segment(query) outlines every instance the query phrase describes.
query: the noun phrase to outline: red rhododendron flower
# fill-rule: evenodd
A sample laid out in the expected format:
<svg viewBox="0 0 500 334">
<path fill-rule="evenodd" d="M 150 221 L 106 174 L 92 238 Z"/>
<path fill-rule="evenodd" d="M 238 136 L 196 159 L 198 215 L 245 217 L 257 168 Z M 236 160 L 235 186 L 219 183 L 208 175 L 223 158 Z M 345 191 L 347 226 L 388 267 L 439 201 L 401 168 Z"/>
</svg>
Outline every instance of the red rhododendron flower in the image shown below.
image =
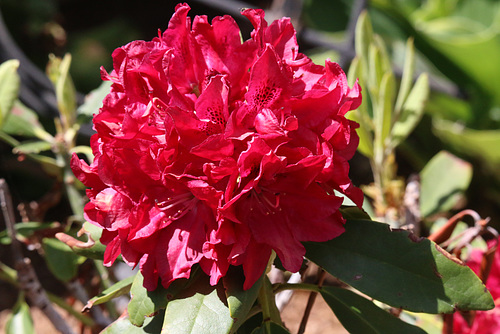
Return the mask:
<svg viewBox="0 0 500 334">
<path fill-rule="evenodd" d="M 131 267 L 139 264 L 147 290 L 156 289 L 159 277 L 166 288 L 174 279 L 189 277 L 192 266 L 197 263 L 211 278 L 211 284 L 216 284 L 226 273 L 230 265 L 242 265 L 246 278 L 244 289 L 251 287 L 264 271 L 272 251 L 276 251 L 286 270 L 299 271 L 305 251 L 301 241 L 328 241 L 344 232 L 344 221 L 338 210 L 343 200 L 334 195 L 334 190 L 344 193 L 360 206 L 362 199 L 361 191 L 353 186 L 348 176 L 349 163 L 358 145 L 357 124 L 343 116 L 362 102 L 358 83 L 351 89 L 341 68 L 328 60 L 324 66 L 316 65 L 299 52 L 294 30 L 289 19 L 284 18 L 268 25 L 261 10 L 248 9 L 242 12 L 255 27 L 249 40 L 242 43 L 238 26 L 230 16 L 216 17 L 210 25 L 206 16 L 188 17 L 189 5 L 179 4 L 164 34 L 148 42 L 135 40 L 113 52 L 114 70 L 109 74 L 102 68 L 102 79 L 113 81 L 112 87 L 94 121 L 95 134 L 90 142 L 96 159 L 89 165 L 73 155 L 72 168 L 75 174 L 90 189 L 86 192 L 90 200 L 85 209 L 85 219 L 104 229 L 101 240 L 107 246 L 104 261 L 110 266 L 120 253 Z"/>
<path fill-rule="evenodd" d="M 458 334 L 496 334 L 500 333 L 500 252 L 496 250 L 491 269 L 486 282 L 486 286 L 492 296 L 495 303 L 495 308 L 487 311 L 476 311 L 471 326 L 468 323 L 459 313 L 454 313 L 453 333 Z M 476 249 L 471 252 L 469 260 L 465 263 L 477 274 L 480 274 L 483 251 Z M 498 243 L 498 240 L 494 240 L 489 243 L 490 249 L 494 243 Z"/>
</svg>

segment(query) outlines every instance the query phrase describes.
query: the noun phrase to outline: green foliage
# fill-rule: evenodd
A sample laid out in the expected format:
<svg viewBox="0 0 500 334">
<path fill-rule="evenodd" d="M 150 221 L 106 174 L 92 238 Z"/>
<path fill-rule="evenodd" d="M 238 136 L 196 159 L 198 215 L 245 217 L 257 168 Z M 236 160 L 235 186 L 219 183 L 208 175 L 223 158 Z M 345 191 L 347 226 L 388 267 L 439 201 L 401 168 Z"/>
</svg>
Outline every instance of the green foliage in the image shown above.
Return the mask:
<svg viewBox="0 0 500 334">
<path fill-rule="evenodd" d="M 339 320 L 351 334 L 381 334 L 390 333 L 425 334 L 424 330 L 404 322 L 398 318 L 381 309 L 372 302 L 361 296 L 351 291 L 342 288 L 330 287 L 322 287 L 321 294 Z"/>
<path fill-rule="evenodd" d="M 428 217 L 434 214 L 445 212 L 451 209 L 456 205 L 471 182 L 472 176 L 472 168 L 471 164 L 456 157 L 445 151 L 441 151 L 430 160 L 420 174 L 421 180 L 421 189 L 420 210 L 423 217 Z"/>
<path fill-rule="evenodd" d="M 60 280 L 66 282 L 72 279 L 76 276 L 79 264 L 80 264 L 86 259 L 79 256 L 73 252 L 69 246 L 58 240 L 53 238 L 44 238 L 42 244 L 47 264 L 52 273 Z"/>
<path fill-rule="evenodd" d="M 98 295 L 90 299 L 85 307 L 87 309 L 100 304 L 105 303 L 113 299 L 123 295 L 129 293 L 134 280 L 134 275 L 124 279 L 114 284 L 110 287 L 106 289 Z"/>
<path fill-rule="evenodd" d="M 20 86 L 20 79 L 17 70 L 19 66 L 19 61 L 14 59 L 5 62 L 0 65 L 0 129 L 2 129 L 3 125 L 9 117 L 10 112 L 17 97 L 19 92 Z"/>
<path fill-rule="evenodd" d="M 346 224 L 346 230 L 344 234 L 330 241 L 322 243 L 305 242 L 307 252 L 305 256 L 339 279 L 371 297 L 394 307 L 416 312 L 433 313 L 450 313 L 457 309 L 463 310 L 480 309 L 491 309 L 494 305 L 490 294 L 486 292 L 483 284 L 469 268 L 455 261 L 450 255 L 428 239 L 418 238 L 403 230 L 391 230 L 388 225 L 367 220 L 349 220 Z"/>
<path fill-rule="evenodd" d="M 9 317 L 5 325 L 5 334 L 30 334 L 35 333 L 34 329 L 33 322 L 28 304 L 24 301 L 24 295 L 21 293 L 16 304 L 12 310 L 12 313 Z"/>
</svg>

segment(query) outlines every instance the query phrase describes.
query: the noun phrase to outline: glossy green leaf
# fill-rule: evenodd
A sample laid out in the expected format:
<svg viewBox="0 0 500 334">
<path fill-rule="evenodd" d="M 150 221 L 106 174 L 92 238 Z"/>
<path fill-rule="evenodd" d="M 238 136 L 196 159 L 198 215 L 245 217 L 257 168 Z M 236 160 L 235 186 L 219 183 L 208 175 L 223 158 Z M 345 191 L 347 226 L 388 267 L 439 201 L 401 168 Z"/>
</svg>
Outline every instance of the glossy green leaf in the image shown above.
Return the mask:
<svg viewBox="0 0 500 334">
<path fill-rule="evenodd" d="M 223 283 L 226 290 L 227 303 L 229 308 L 230 315 L 235 320 L 230 333 L 234 333 L 246 319 L 249 312 L 256 300 L 263 281 L 263 275 L 249 290 L 243 290 L 243 285 L 245 278 L 241 267 L 230 267 L 229 271 L 223 279 Z"/>
<path fill-rule="evenodd" d="M 434 129 L 434 133 L 442 140 L 451 146 L 455 150 L 465 155 L 481 159 L 490 170 L 496 175 L 499 167 L 500 167 L 500 130 L 477 130 L 465 128 L 458 124 L 448 121 L 440 120 L 433 123 Z"/>
<path fill-rule="evenodd" d="M 123 295 L 129 293 L 130 290 L 135 277 L 131 276 L 117 282 L 102 292 L 98 295 L 90 299 L 85 306 L 83 310 L 87 310 L 96 305 L 100 304 L 105 303 L 113 299 Z"/>
<path fill-rule="evenodd" d="M 45 259 L 49 268 L 56 278 L 66 282 L 70 280 L 76 276 L 79 264 L 82 262 L 82 258 L 73 252 L 69 246 L 58 240 L 53 238 L 44 238 L 42 244 L 45 255 Z"/>
<path fill-rule="evenodd" d="M 263 325 L 260 327 L 255 329 L 251 334 L 290 334 L 290 332 L 285 328 L 278 324 L 274 322 L 267 322 L 269 323 Z"/>
<path fill-rule="evenodd" d="M 0 66 L 0 129 L 2 129 L 4 123 L 9 116 L 9 115 L 14 103 L 18 96 L 20 87 L 20 78 L 17 72 L 19 65 L 19 60 L 14 59 L 3 62 Z"/>
<path fill-rule="evenodd" d="M 374 99 L 378 97 L 382 78 L 384 74 L 380 49 L 372 43 L 369 48 L 369 56 L 368 69 L 367 73 L 368 75 L 366 84 L 369 91 L 371 95 Z"/>
<path fill-rule="evenodd" d="M 128 305 L 127 309 L 129 314 L 129 319 L 135 326 L 142 326 L 147 317 L 150 317 L 161 309 L 166 307 L 168 301 L 167 296 L 169 292 L 160 285 L 158 287 L 155 291 L 148 291 L 143 285 L 143 281 L 144 279 L 140 271 L 135 277 L 130 290 L 131 296 L 131 300 Z"/>
<path fill-rule="evenodd" d="M 5 325 L 5 334 L 31 334 L 35 333 L 34 328 L 33 321 L 30 312 L 28 304 L 24 301 L 24 297 L 21 293 L 17 302 L 12 310 L 13 313 L 10 315 Z"/>
<path fill-rule="evenodd" d="M 12 149 L 15 154 L 22 154 L 39 153 L 45 151 L 51 150 L 52 146 L 52 144 L 44 141 L 27 141 L 21 143 Z"/>
<path fill-rule="evenodd" d="M 472 174 L 472 164 L 460 159 L 445 151 L 442 151 L 437 154 L 429 161 L 420 174 L 421 183 L 420 198 L 420 208 L 422 217 L 428 217 L 434 214 L 447 211 L 455 206 L 471 182 Z"/>
<path fill-rule="evenodd" d="M 395 307 L 417 312 L 432 313 L 450 313 L 457 309 L 464 310 L 479 309 L 484 310 L 494 307 L 492 298 L 476 275 L 466 266 L 453 260 L 450 255 L 428 239 L 418 238 L 403 230 L 391 230 L 387 224 L 364 220 L 347 220 L 345 233 L 330 241 L 321 243 L 309 242 L 304 243 L 306 250 L 306 257 L 325 269 L 329 273 L 374 299 Z"/>
<path fill-rule="evenodd" d="M 393 126 L 391 133 L 391 137 L 392 141 L 391 144 L 394 148 L 407 138 L 410 133 L 415 129 L 423 115 L 425 104 L 429 95 L 429 89 L 428 76 L 425 74 L 421 74 L 409 94 Z"/>
<path fill-rule="evenodd" d="M 409 324 L 392 315 L 378 307 L 371 301 L 351 291 L 342 288 L 332 287 L 322 287 L 321 294 L 326 302 L 330 307 L 344 327 L 352 334 L 381 334 L 394 333 L 417 334 L 425 334 L 425 331 L 415 326 Z"/>
<path fill-rule="evenodd" d="M 128 317 L 119 318 L 114 322 L 103 330 L 100 334 L 157 334 L 161 332 L 163 321 L 164 312 L 160 312 L 157 316 L 146 319 L 141 327 L 136 326 L 131 323 Z"/>
<path fill-rule="evenodd" d="M 167 304 L 162 332 L 162 334 L 170 333 L 183 334 L 195 334 L 199 333 L 214 334 L 220 334 L 229 333 L 233 324 L 229 309 L 220 299 L 215 289 L 208 294 L 197 293 L 192 296 L 182 299 L 173 300 Z"/>
</svg>

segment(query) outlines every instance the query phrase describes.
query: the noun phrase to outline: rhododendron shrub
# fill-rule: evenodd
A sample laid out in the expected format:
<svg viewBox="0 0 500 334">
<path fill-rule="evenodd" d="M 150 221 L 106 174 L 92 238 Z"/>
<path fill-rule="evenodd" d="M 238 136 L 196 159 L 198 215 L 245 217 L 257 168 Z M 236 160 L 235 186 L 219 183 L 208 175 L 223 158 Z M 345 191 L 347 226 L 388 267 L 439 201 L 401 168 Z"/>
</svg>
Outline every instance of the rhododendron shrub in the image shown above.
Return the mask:
<svg viewBox="0 0 500 334">
<path fill-rule="evenodd" d="M 85 219 L 103 229 L 101 242 L 107 245 L 103 263 L 110 266 L 119 255 L 131 266 L 139 266 L 148 290 L 156 289 L 159 278 L 165 288 L 176 279 L 189 277 L 192 266 L 198 264 L 210 277 L 210 284 L 215 285 L 231 266 L 242 266 L 246 278 L 244 288 L 250 288 L 262 274 L 274 250 L 286 269 L 295 273 L 301 266 L 305 252 L 303 241 L 327 241 L 344 233 L 344 220 L 339 211 L 343 199 L 335 195 L 335 191 L 345 194 L 359 206 L 362 201 L 362 192 L 352 184 L 348 176 L 349 163 L 358 146 L 357 123 L 346 119 L 345 114 L 361 104 L 361 89 L 357 83 L 350 87 L 340 66 L 328 60 L 320 67 L 298 51 L 295 31 L 288 17 L 267 24 L 262 10 L 246 9 L 242 13 L 255 26 L 250 38 L 242 43 L 237 23 L 229 16 L 215 17 L 210 24 L 206 16 L 188 17 L 189 5 L 179 4 L 166 30 L 151 41 L 134 41 L 115 50 L 112 56 L 114 69 L 109 73 L 102 69 L 102 78 L 112 82 L 111 90 L 93 121 L 96 132 L 90 141 L 95 159 L 90 165 L 74 155 L 71 166 L 75 174 L 87 187 L 88 203 L 85 207 Z"/>
<path fill-rule="evenodd" d="M 453 333 L 460 334 L 495 334 L 500 333 L 500 253 L 496 250 L 488 277 L 486 281 L 486 287 L 491 294 L 495 302 L 495 308 L 487 311 L 476 311 L 473 315 L 470 323 L 459 313 L 454 313 L 453 324 Z M 481 265 L 483 258 L 483 251 L 476 249 L 471 252 L 470 257 L 466 263 L 475 273 L 479 275 L 481 270 Z M 497 240 L 489 241 L 489 247 L 496 247 L 499 241 Z"/>
</svg>

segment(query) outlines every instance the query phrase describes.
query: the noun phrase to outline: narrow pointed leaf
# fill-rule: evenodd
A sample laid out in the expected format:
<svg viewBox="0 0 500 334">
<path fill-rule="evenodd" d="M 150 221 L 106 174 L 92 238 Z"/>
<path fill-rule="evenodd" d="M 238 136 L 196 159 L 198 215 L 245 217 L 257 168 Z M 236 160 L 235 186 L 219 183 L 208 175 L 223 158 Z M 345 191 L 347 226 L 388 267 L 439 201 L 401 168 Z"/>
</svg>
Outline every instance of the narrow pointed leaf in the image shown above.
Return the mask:
<svg viewBox="0 0 500 334">
<path fill-rule="evenodd" d="M 3 125 L 7 119 L 12 108 L 14 103 L 18 96 L 20 87 L 20 78 L 17 72 L 19 65 L 19 60 L 13 59 L 5 62 L 0 65 L 0 129 L 2 129 Z"/>
<path fill-rule="evenodd" d="M 407 98 L 409 93 L 412 86 L 413 79 L 413 75 L 415 70 L 415 50 L 413 40 L 413 38 L 408 38 L 406 45 L 406 50 L 405 55 L 404 68 L 400 86 L 395 106 L 396 116 L 399 115 L 403 105 Z"/>
<path fill-rule="evenodd" d="M 442 151 L 437 154 L 429 161 L 420 174 L 421 182 L 421 188 L 420 209 L 423 217 L 428 217 L 434 214 L 447 211 L 454 207 L 470 184 L 472 177 L 472 165 L 464 160 L 460 159 L 445 151 Z"/>
<path fill-rule="evenodd" d="M 108 81 L 103 81 L 99 87 L 93 90 L 86 96 L 85 101 L 77 110 L 78 116 L 78 121 L 81 123 L 85 123 L 91 120 L 94 114 L 97 114 L 102 106 L 104 97 L 109 93 L 112 82 Z"/>
<path fill-rule="evenodd" d="M 344 327 L 352 334 L 379 334 L 394 333 L 417 334 L 425 334 L 425 331 L 415 326 L 409 324 L 381 309 L 371 301 L 351 291 L 345 289 L 334 287 L 322 287 L 321 294 L 326 302 L 330 307 Z"/>
<path fill-rule="evenodd" d="M 168 303 L 166 309 L 163 327 L 161 333 L 191 334 L 203 333 L 210 334 L 220 334 L 229 333 L 233 324 L 233 319 L 231 318 L 229 310 L 220 299 L 215 289 L 208 294 L 197 293 L 190 297 L 174 300 Z"/>
<path fill-rule="evenodd" d="M 392 147 L 396 147 L 400 143 L 407 138 L 410 133 L 415 129 L 423 115 L 425 104 L 429 96 L 429 88 L 428 77 L 425 73 L 420 75 L 411 91 L 402 108 L 397 119 L 396 119 L 392 129 Z"/>
<path fill-rule="evenodd" d="M 88 310 L 94 306 L 94 305 L 98 305 L 109 301 L 113 299 L 128 293 L 130 289 L 135 276 L 131 276 L 124 279 L 114 284 L 108 288 L 98 295 L 90 299 L 84 307 L 84 311 Z"/>
<path fill-rule="evenodd" d="M 359 17 L 356 25 L 355 36 L 355 48 L 357 56 L 361 59 L 363 70 L 368 71 L 369 48 L 373 37 L 373 31 L 371 23 L 368 15 L 366 11 L 363 11 Z"/>
<path fill-rule="evenodd" d="M 62 121 L 65 126 L 65 130 L 71 128 L 74 124 L 76 120 L 76 91 L 72 80 L 69 73 L 71 62 L 71 54 L 66 54 L 62 59 L 52 56 L 48 65 L 47 68 L 48 75 L 53 83 L 55 88 L 58 107 Z"/>
<path fill-rule="evenodd" d="M 304 243 L 306 250 L 306 257 L 317 264 L 336 277 L 367 295 L 391 306 L 417 312 L 432 313 L 450 313 L 455 310 L 490 309 L 494 306 L 492 298 L 476 275 L 466 266 L 452 257 L 434 243 L 425 238 L 418 239 L 407 231 L 393 230 L 386 224 L 365 220 L 347 220 L 345 233 L 330 241 L 321 243 L 309 242 Z"/>
<path fill-rule="evenodd" d="M 386 72 L 383 76 L 380 84 L 380 88 L 378 102 L 377 106 L 378 110 L 374 115 L 375 119 L 375 124 L 377 136 L 376 137 L 377 142 L 375 145 L 382 149 L 385 147 L 385 141 L 388 136 L 391 129 L 393 106 L 395 95 L 395 80 L 394 75 L 390 72 Z"/>
</svg>

